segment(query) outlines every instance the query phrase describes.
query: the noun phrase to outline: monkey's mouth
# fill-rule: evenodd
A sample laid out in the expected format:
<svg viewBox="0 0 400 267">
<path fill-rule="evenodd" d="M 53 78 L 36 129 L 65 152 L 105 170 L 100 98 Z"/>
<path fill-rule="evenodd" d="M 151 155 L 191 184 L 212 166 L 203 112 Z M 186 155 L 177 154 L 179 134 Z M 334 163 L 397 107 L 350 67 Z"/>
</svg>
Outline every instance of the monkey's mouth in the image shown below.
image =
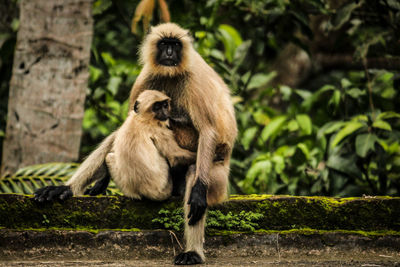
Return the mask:
<svg viewBox="0 0 400 267">
<path fill-rule="evenodd" d="M 159 61 L 160 65 L 166 66 L 170 66 L 174 67 L 178 66 L 178 62 L 176 60 L 172 59 L 164 59 Z"/>
<path fill-rule="evenodd" d="M 161 121 L 165 121 L 170 117 L 168 115 L 164 114 L 158 114 L 154 117 L 158 120 Z"/>
</svg>

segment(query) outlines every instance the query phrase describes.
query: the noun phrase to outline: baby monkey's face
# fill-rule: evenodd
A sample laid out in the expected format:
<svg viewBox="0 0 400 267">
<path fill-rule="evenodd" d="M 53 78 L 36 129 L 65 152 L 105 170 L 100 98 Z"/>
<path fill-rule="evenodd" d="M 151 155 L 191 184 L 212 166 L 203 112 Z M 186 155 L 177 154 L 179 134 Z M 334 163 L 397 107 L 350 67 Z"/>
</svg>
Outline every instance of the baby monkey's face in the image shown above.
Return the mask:
<svg viewBox="0 0 400 267">
<path fill-rule="evenodd" d="M 152 109 L 153 113 L 154 112 L 156 120 L 165 121 L 169 118 L 170 114 L 170 107 L 169 100 L 165 100 L 163 101 L 159 101 L 154 103 Z"/>
</svg>

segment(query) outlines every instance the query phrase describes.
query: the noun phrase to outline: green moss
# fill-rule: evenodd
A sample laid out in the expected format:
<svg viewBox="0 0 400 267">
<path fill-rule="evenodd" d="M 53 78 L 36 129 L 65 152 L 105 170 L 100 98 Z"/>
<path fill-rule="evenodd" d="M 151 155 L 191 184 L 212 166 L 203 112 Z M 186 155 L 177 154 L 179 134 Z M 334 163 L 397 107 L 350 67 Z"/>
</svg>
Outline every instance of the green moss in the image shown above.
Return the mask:
<svg viewBox="0 0 400 267">
<path fill-rule="evenodd" d="M 384 236 L 400 236 L 400 231 L 378 231 L 344 230 L 319 230 L 315 229 L 305 228 L 306 229 L 301 229 L 281 230 L 283 231 L 275 230 L 267 230 L 261 229 L 254 232 L 256 234 L 269 234 L 290 235 L 294 234 L 299 235 L 313 235 L 334 234 L 338 234 L 359 235 L 367 237 Z M 215 230 L 206 233 L 210 235 L 225 235 L 242 234 L 247 232 L 237 231 Z"/>
<path fill-rule="evenodd" d="M 80 231 L 89 232 L 95 234 L 100 233 L 98 232 L 111 231 L 130 232 L 139 232 L 143 230 L 137 228 L 125 229 L 100 229 L 82 228 L 84 227 L 78 228 L 64 228 L 54 227 L 51 227 L 47 228 L 19 228 L 14 230 L 21 231 L 32 231 L 37 232 L 56 231 Z"/>
<path fill-rule="evenodd" d="M 298 197 L 286 196 L 254 195 L 244 196 L 233 195 L 227 202 L 210 209 L 208 230 L 245 231 L 251 232 L 263 229 L 278 231 L 297 229 L 343 230 L 359 231 L 400 231 L 400 198 L 385 197 L 357 198 Z M 160 228 L 173 229 L 182 228 L 182 199 L 172 199 L 163 202 L 139 201 L 119 196 L 81 197 L 70 199 L 64 202 L 40 203 L 33 201 L 32 196 L 13 194 L 0 194 L 0 227 L 11 229 L 42 228 L 81 229 L 149 229 Z"/>
</svg>

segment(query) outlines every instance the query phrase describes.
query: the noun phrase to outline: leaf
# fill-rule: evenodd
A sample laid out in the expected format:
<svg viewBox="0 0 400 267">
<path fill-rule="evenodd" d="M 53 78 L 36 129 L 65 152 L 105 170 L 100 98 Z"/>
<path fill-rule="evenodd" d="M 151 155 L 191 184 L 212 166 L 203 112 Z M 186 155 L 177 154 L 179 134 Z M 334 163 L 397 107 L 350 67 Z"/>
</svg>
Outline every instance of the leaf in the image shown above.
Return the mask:
<svg viewBox="0 0 400 267">
<path fill-rule="evenodd" d="M 389 112 L 383 112 L 378 115 L 376 119 L 378 120 L 394 118 L 400 118 L 400 114 L 392 111 L 387 111 Z"/>
<path fill-rule="evenodd" d="M 218 26 L 219 30 L 222 30 L 228 33 L 231 37 L 236 47 L 237 47 L 242 44 L 243 41 L 239 32 L 233 27 L 227 24 L 222 24 Z"/>
<path fill-rule="evenodd" d="M 363 1 L 359 1 L 358 3 L 351 1 L 350 3 L 339 8 L 335 16 L 334 17 L 332 25 L 333 26 L 333 30 L 337 30 L 349 20 L 353 11 L 359 7 L 365 2 Z"/>
<path fill-rule="evenodd" d="M 287 125 L 287 127 L 290 132 L 294 132 L 298 130 L 299 128 L 299 123 L 295 120 L 290 120 Z"/>
<path fill-rule="evenodd" d="M 331 105 L 332 105 L 337 108 L 339 106 L 340 102 L 341 94 L 340 90 L 334 90 L 332 95 L 331 99 L 330 99 L 328 104 Z"/>
<path fill-rule="evenodd" d="M 357 99 L 362 96 L 366 94 L 366 92 L 361 90 L 358 88 L 353 88 L 351 89 L 346 91 L 346 94 L 350 96 L 355 99 Z"/>
<path fill-rule="evenodd" d="M 350 176 L 358 179 L 362 177 L 362 174 L 356 164 L 356 155 L 354 154 L 350 156 L 344 157 L 336 153 L 330 155 L 327 161 L 326 166 L 339 172 L 348 174 Z"/>
<path fill-rule="evenodd" d="M 285 85 L 280 85 L 279 88 L 279 90 L 282 95 L 282 99 L 286 101 L 288 101 L 289 100 L 292 93 L 292 89 L 289 87 Z"/>
<path fill-rule="evenodd" d="M 114 97 L 117 94 L 120 83 L 121 85 L 122 79 L 121 77 L 113 76 L 109 79 L 107 86 L 107 88 L 111 93 Z"/>
<path fill-rule="evenodd" d="M 254 180 L 263 173 L 270 173 L 272 169 L 272 164 L 269 160 L 265 160 L 263 161 L 259 161 L 255 163 L 252 165 L 247 173 L 246 178 L 246 183 L 250 184 L 249 185 L 253 184 Z"/>
<path fill-rule="evenodd" d="M 351 86 L 352 84 L 348 79 L 344 78 L 342 78 L 341 81 L 341 87 L 343 88 L 347 88 Z"/>
<path fill-rule="evenodd" d="M 112 67 L 112 66 L 116 65 L 116 61 L 112 56 L 110 53 L 104 52 L 100 54 L 102 55 L 101 56 L 103 60 L 108 67 Z"/>
<path fill-rule="evenodd" d="M 265 85 L 271 81 L 272 79 L 276 77 L 277 73 L 274 71 L 271 72 L 267 74 L 259 73 L 258 73 L 252 76 L 252 77 L 247 87 L 247 89 L 255 89 Z"/>
<path fill-rule="evenodd" d="M 300 127 L 305 135 L 310 135 L 312 132 L 312 124 L 311 120 L 309 116 L 305 114 L 298 114 L 300 115 L 296 115 L 296 119 Z"/>
<path fill-rule="evenodd" d="M 378 120 L 374 122 L 373 121 L 372 127 L 374 128 L 378 128 L 389 131 L 392 131 L 392 127 L 391 126 L 388 122 L 382 120 Z"/>
<path fill-rule="evenodd" d="M 319 129 L 317 134 L 317 138 L 322 138 L 323 135 L 331 134 L 332 133 L 343 127 L 346 123 L 342 121 L 333 121 L 325 124 Z"/>
<path fill-rule="evenodd" d="M 253 117 L 256 123 L 260 125 L 265 125 L 270 121 L 270 117 L 265 113 L 261 110 L 259 110 L 254 113 L 253 112 Z"/>
<path fill-rule="evenodd" d="M 59 163 L 50 163 L 28 166 L 20 169 L 13 175 L 0 178 L 0 193 L 10 193 L 33 194 L 38 189 L 44 186 L 53 185 L 59 185 L 63 184 L 71 177 L 80 164 L 72 163 Z M 107 194 L 112 194 L 121 195 L 121 192 L 116 187 L 115 183 L 111 182 L 107 190 Z"/>
<path fill-rule="evenodd" d="M 303 107 L 308 111 L 309 111 L 314 103 L 319 100 L 320 96 L 324 93 L 328 91 L 335 90 L 336 88 L 332 85 L 325 85 L 309 97 L 304 100 L 302 104 Z M 298 92 L 298 91 L 299 90 L 295 91 Z"/>
<path fill-rule="evenodd" d="M 242 64 L 245 59 L 250 47 L 251 47 L 251 40 L 247 40 L 238 46 L 235 51 L 233 60 L 235 65 L 235 69 L 242 65 Z"/>
<path fill-rule="evenodd" d="M 365 134 L 363 134 L 357 135 L 355 142 L 356 151 L 357 155 L 363 158 L 365 158 L 367 154 L 370 150 L 373 151 L 374 151 L 374 145 L 378 138 L 377 137 L 375 134 L 367 133 Z"/>
<path fill-rule="evenodd" d="M 112 1 L 110 0 L 98 0 L 93 3 L 92 10 L 93 15 L 96 15 L 101 14 L 106 10 L 112 5 Z"/>
<path fill-rule="evenodd" d="M 298 147 L 308 161 L 309 158 L 310 160 L 310 153 L 308 148 L 304 143 L 300 143 L 297 145 L 297 149 Z"/>
<path fill-rule="evenodd" d="M 349 122 L 347 122 L 345 127 L 337 133 L 331 145 L 332 148 L 336 146 L 339 142 L 349 135 L 353 133 L 362 127 L 366 125 L 362 124 L 364 123 L 351 121 Z"/>
<path fill-rule="evenodd" d="M 276 155 L 272 157 L 272 160 L 275 164 L 274 168 L 276 173 L 278 174 L 282 174 L 282 172 L 283 172 L 285 168 L 285 165 L 284 158 L 281 156 Z"/>
<path fill-rule="evenodd" d="M 220 33 L 220 39 L 222 42 L 224 46 L 225 50 L 225 56 L 230 63 L 233 61 L 234 55 L 236 50 L 238 46 L 242 44 L 242 39 L 239 33 L 236 29 L 229 25 L 225 24 L 221 24 L 218 28 L 218 32 Z"/>
<path fill-rule="evenodd" d="M 90 80 L 92 84 L 93 83 L 97 81 L 101 76 L 103 73 L 103 71 L 102 70 L 91 65 L 89 67 L 90 76 Z"/>
<path fill-rule="evenodd" d="M 278 116 L 272 119 L 268 125 L 266 125 L 261 133 L 261 140 L 264 142 L 266 142 L 269 138 L 277 133 L 283 126 L 287 119 L 287 117 L 283 115 L 282 116 Z"/>
<path fill-rule="evenodd" d="M 241 142 L 245 150 L 248 150 L 252 141 L 255 137 L 256 134 L 258 130 L 258 127 L 254 126 L 254 127 L 249 128 L 244 131 L 243 136 L 241 139 Z"/>
<path fill-rule="evenodd" d="M 397 10 L 400 11 L 400 2 L 399 4 L 398 0 L 388 0 L 386 1 L 385 2 L 386 4 L 392 8 Z"/>
</svg>

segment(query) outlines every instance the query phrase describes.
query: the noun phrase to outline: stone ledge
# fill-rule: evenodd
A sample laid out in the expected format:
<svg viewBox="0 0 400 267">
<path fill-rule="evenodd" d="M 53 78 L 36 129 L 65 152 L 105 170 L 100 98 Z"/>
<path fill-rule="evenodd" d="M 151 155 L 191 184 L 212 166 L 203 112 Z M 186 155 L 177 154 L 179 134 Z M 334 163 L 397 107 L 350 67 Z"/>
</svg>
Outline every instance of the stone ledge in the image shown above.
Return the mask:
<svg viewBox="0 0 400 267">
<path fill-rule="evenodd" d="M 297 229 L 375 231 L 381 234 L 387 231 L 400 231 L 400 197 L 340 198 L 318 197 L 302 197 L 255 195 L 248 196 L 233 196 L 226 202 L 210 209 L 212 221 L 207 228 L 209 233 L 214 231 L 243 231 L 252 232 L 256 230 L 286 230 Z M 181 208 L 181 199 L 172 199 L 163 202 L 139 201 L 119 196 L 85 197 L 75 197 L 64 202 L 44 203 L 36 203 L 30 195 L 8 194 L 0 194 L 0 228 L 13 229 L 78 229 L 85 230 L 108 229 L 137 229 L 148 230 L 162 228 L 182 216 L 176 216 Z M 153 220 L 157 219 L 168 222 L 163 225 Z"/>
<path fill-rule="evenodd" d="M 181 249 L 177 241 L 182 239 L 181 234 L 176 235 L 169 231 L 100 231 L 96 233 L 85 231 L 51 230 L 43 231 L 26 230 L 22 231 L 2 229 L 0 233 L 0 260 L 5 261 L 40 259 L 45 260 L 53 259 L 106 260 L 152 259 L 162 259 L 171 258 Z M 322 233 L 306 234 L 295 231 L 283 234 L 278 231 L 275 233 L 239 234 L 208 236 L 205 243 L 205 250 L 208 258 L 242 258 L 253 257 L 262 258 L 266 257 L 283 258 L 313 256 L 341 259 L 351 259 L 357 255 L 361 257 L 370 257 L 378 259 L 380 254 L 386 256 L 389 262 L 400 262 L 400 235 L 367 236 L 356 234 L 331 231 Z"/>
</svg>

